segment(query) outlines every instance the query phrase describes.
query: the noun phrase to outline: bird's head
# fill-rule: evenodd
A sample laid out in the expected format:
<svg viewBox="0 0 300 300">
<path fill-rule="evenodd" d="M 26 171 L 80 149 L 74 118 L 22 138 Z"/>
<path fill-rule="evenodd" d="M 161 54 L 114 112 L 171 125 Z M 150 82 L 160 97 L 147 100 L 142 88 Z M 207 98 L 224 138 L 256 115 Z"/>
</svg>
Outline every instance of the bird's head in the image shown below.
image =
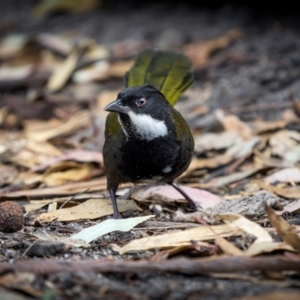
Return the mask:
<svg viewBox="0 0 300 300">
<path fill-rule="evenodd" d="M 170 132 L 172 113 L 172 107 L 161 93 L 152 86 L 148 85 L 126 88 L 118 95 L 117 99 L 105 107 L 106 111 L 119 113 L 118 120 L 126 137 L 129 138 L 133 138 L 145 140 L 152 140 L 159 137 L 167 136 Z"/>
</svg>

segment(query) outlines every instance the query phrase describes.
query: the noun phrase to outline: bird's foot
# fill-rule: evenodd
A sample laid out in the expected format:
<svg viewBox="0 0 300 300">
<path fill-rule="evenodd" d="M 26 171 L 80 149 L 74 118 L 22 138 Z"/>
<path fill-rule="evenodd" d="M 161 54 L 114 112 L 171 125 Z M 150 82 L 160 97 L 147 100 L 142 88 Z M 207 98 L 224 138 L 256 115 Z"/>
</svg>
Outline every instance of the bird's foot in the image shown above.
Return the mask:
<svg viewBox="0 0 300 300">
<path fill-rule="evenodd" d="M 197 210 L 202 209 L 201 205 L 191 198 L 178 184 L 174 182 L 170 182 L 169 184 L 175 188 L 188 202 L 189 206 L 191 206 L 194 211 L 199 211 Z"/>
<path fill-rule="evenodd" d="M 187 202 L 188 201 L 188 205 L 192 210 L 197 211 L 202 209 L 201 205 L 193 200 L 194 199 L 189 198 L 189 199 L 186 198 Z"/>
<path fill-rule="evenodd" d="M 114 219 L 123 219 L 123 218 L 120 212 L 115 212 L 112 217 Z"/>
</svg>

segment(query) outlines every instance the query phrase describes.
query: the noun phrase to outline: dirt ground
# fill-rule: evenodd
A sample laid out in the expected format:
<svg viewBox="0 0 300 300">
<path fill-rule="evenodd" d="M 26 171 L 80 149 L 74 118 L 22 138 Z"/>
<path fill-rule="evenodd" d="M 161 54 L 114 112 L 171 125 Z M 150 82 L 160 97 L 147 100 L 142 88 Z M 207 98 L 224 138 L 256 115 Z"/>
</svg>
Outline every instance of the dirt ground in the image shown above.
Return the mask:
<svg viewBox="0 0 300 300">
<path fill-rule="evenodd" d="M 250 7 L 224 3 L 214 8 L 178 3 L 174 7 L 169 4 L 140 5 L 135 2 L 129 4 L 113 2 L 83 14 L 56 14 L 46 17 L 32 18 L 31 11 L 36 1 L 12 0 L 2 0 L 0 10 L 0 37 L 10 33 L 50 33 L 57 34 L 68 31 L 80 32 L 80 35 L 93 38 L 110 49 L 117 43 L 134 40 L 138 41 L 147 40 L 153 47 L 165 49 L 178 47 L 183 44 L 217 37 L 232 29 L 238 29 L 244 32 L 244 37 L 236 40 L 223 51 L 216 51 L 210 65 L 198 68 L 195 74 L 195 85 L 205 90 L 207 86 L 211 85 L 211 93 L 207 105 L 212 109 L 220 108 L 225 111 L 236 114 L 243 120 L 247 121 L 259 118 L 266 120 L 278 120 L 283 110 L 292 106 L 292 96 L 300 99 L 300 22 L 296 15 L 291 12 L 280 13 L 280 9 L 275 12 L 254 9 Z M 299 289 L 272 280 L 259 282 L 259 275 L 253 272 L 251 281 L 240 278 L 225 279 L 169 273 L 141 273 L 137 275 L 113 273 L 109 274 L 98 274 L 82 272 L 71 274 L 55 274 L 36 278 L 32 284 L 35 289 L 44 290 L 44 294 L 34 297 L 32 293 L 22 290 L 22 294 L 16 291 L 15 298 L 10 298 L 13 294 L 6 296 L 6 291 L 0 287 L 1 299 L 158 299 L 224 299 L 253 299 L 249 297 L 279 291 L 289 291 L 298 293 Z M 87 250 L 78 257 L 87 259 L 100 258 L 105 252 L 105 241 L 101 241 L 104 250 Z M 15 256 L 6 249 L 1 261 L 9 262 Z M 50 290 L 53 286 L 62 292 L 54 296 Z M 68 253 L 60 259 L 66 259 L 78 253 Z M 124 232 L 120 238 L 128 238 Z M 14 92 L 2 91 L 3 95 Z"/>
</svg>

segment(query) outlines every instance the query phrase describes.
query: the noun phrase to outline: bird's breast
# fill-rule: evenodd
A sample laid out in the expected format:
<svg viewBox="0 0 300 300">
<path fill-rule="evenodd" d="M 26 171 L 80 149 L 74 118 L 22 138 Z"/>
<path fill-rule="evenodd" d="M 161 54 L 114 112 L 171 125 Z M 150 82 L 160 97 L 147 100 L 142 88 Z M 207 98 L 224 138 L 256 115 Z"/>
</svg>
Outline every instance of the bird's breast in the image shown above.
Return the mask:
<svg viewBox="0 0 300 300">
<path fill-rule="evenodd" d="M 118 154 L 116 161 L 118 170 L 123 178 L 126 177 L 126 181 L 135 182 L 143 182 L 147 181 L 156 182 L 161 181 L 177 169 L 174 166 L 176 163 L 180 153 L 180 145 L 175 141 L 167 137 L 163 137 L 150 141 L 134 140 L 128 139 L 123 142 L 122 146 L 119 150 L 120 156 Z"/>
</svg>

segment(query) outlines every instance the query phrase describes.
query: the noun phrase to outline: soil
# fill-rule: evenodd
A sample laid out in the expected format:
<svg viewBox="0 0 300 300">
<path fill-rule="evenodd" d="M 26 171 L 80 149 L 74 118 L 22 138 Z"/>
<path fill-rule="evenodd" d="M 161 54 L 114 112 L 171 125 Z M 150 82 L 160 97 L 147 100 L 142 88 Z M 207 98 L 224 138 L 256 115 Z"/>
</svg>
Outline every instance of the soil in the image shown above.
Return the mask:
<svg viewBox="0 0 300 300">
<path fill-rule="evenodd" d="M 245 37 L 234 42 L 225 50 L 225 54 L 239 53 L 243 57 L 242 61 L 225 59 L 221 65 L 202 68 L 196 72 L 196 85 L 204 87 L 209 81 L 213 86 L 209 104 L 211 108 L 221 108 L 228 111 L 235 110 L 243 120 L 249 120 L 259 117 L 266 119 L 278 119 L 284 108 L 288 108 L 292 102 L 291 94 L 300 99 L 300 28 L 297 16 L 290 11 L 280 15 L 280 9 L 274 12 L 251 7 L 218 2 L 214 7 L 203 7 L 190 3 L 177 2 L 175 6 L 167 2 L 163 4 L 142 5 L 134 1 L 127 3 L 105 3 L 93 11 L 78 15 L 64 14 L 55 14 L 49 17 L 33 18 L 31 14 L 32 7 L 37 1 L 29 0 L 2 0 L 0 12 L 0 35 L 11 33 L 39 33 L 44 32 L 58 34 L 68 31 L 80 31 L 81 35 L 91 37 L 112 49 L 114 44 L 128 40 L 149 40 L 152 46 L 162 48 L 174 47 L 184 43 L 217 37 L 234 28 L 239 28 L 245 32 Z M 45 291 L 48 285 L 54 285 L 62 294 L 43 298 L 52 299 L 115 299 L 236 299 L 246 296 L 258 295 L 279 290 L 292 290 L 292 288 L 280 286 L 275 282 L 254 282 L 237 279 L 216 279 L 212 277 L 169 274 L 143 274 L 135 275 L 75 273 L 77 274 L 59 274 L 37 278 L 33 284 Z M 23 299 L 34 299 L 25 294 Z M 215 53 L 217 59 L 221 53 Z M 88 252 L 88 258 L 94 254 Z"/>
</svg>

